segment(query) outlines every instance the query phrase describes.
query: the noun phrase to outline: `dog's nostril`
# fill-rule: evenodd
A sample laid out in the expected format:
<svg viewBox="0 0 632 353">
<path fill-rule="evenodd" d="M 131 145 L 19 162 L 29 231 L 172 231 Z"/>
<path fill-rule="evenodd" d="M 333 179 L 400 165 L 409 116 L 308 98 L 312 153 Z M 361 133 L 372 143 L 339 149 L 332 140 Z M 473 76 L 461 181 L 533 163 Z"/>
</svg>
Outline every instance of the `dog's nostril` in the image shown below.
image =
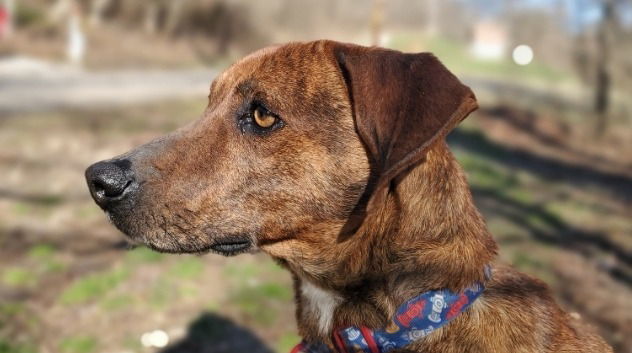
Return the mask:
<svg viewBox="0 0 632 353">
<path fill-rule="evenodd" d="M 125 192 L 133 183 L 133 179 L 130 168 L 124 168 L 125 164 L 118 162 L 100 162 L 93 165 L 86 170 L 86 177 L 90 191 L 94 199 L 99 205 L 103 206 L 108 202 L 121 197 Z"/>
<path fill-rule="evenodd" d="M 105 187 L 106 187 L 104 183 L 103 183 L 99 180 L 94 180 L 93 182 L 93 186 L 95 191 L 100 192 L 104 191 Z"/>
</svg>

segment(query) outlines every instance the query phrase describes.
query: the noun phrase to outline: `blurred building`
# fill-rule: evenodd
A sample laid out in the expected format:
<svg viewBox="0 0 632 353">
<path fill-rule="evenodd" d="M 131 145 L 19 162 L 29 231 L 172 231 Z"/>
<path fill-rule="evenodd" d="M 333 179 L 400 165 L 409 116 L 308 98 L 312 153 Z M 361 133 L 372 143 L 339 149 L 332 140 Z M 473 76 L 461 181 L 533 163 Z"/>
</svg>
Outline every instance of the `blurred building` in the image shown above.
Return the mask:
<svg viewBox="0 0 632 353">
<path fill-rule="evenodd" d="M 477 59 L 494 60 L 499 60 L 505 56 L 508 44 L 508 33 L 505 27 L 501 24 L 497 22 L 488 20 L 475 23 L 473 29 L 473 38 L 470 47 L 472 53 Z"/>
</svg>

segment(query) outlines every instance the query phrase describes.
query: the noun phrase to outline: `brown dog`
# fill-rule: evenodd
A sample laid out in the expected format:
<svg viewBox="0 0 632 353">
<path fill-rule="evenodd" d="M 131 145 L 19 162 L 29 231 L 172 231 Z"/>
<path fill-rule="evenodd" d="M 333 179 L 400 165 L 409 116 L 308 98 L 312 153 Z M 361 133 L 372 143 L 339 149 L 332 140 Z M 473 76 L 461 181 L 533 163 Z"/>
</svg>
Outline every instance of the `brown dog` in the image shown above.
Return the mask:
<svg viewBox="0 0 632 353">
<path fill-rule="evenodd" d="M 309 342 L 321 342 L 335 350 L 334 329 L 351 325 L 384 329 L 400 306 L 418 294 L 441 288 L 459 293 L 478 281 L 486 286 L 482 295 L 448 324 L 398 350 L 410 352 L 607 352 L 612 351 L 601 339 L 557 306 L 544 283 L 507 267 L 493 265 L 497 248 L 472 200 L 464 174 L 445 144 L 445 134 L 477 107 L 474 95 L 431 54 L 404 54 L 396 51 L 322 41 L 291 44 L 263 49 L 236 63 L 213 82 L 206 111 L 199 121 L 114 159 L 93 165 L 85 172 L 92 195 L 117 227 L 133 239 L 162 252 L 214 252 L 226 255 L 263 250 L 294 274 L 299 332 Z M 485 266 L 492 266 L 492 278 L 485 276 Z"/>
</svg>

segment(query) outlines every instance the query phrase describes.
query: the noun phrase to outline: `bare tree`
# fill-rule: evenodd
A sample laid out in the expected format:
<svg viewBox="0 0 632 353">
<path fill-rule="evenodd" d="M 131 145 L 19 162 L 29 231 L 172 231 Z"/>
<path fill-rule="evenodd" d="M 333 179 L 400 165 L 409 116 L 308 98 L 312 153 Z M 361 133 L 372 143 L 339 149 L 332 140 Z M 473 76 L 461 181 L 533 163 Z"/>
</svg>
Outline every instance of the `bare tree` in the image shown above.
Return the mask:
<svg viewBox="0 0 632 353">
<path fill-rule="evenodd" d="M 608 117 L 610 101 L 611 81 L 611 74 L 610 69 L 611 63 L 612 35 L 613 29 L 616 25 L 615 6 L 614 0 L 601 0 L 601 19 L 597 28 L 596 40 L 597 48 L 596 53 L 594 107 L 596 116 L 595 137 L 602 137 L 607 129 L 608 125 Z"/>
<path fill-rule="evenodd" d="M 579 20 L 578 24 L 580 30 L 575 57 L 580 76 L 588 82 L 593 88 L 593 99 L 592 104 L 594 115 L 594 137 L 599 138 L 604 136 L 609 127 L 612 110 L 612 96 L 615 89 L 626 89 L 628 72 L 632 71 L 632 63 L 629 59 L 627 48 L 632 43 L 629 30 L 625 30 L 620 20 L 623 11 L 631 11 L 629 0 L 578 0 L 581 9 L 596 8 L 600 11 L 600 16 L 596 23 L 588 22 L 583 22 L 581 16 L 576 16 Z"/>
<path fill-rule="evenodd" d="M 439 4 L 437 0 L 426 0 L 427 13 L 426 34 L 430 37 L 436 36 L 439 31 L 439 20 L 438 22 L 439 14 L 439 7 L 438 9 Z"/>
<path fill-rule="evenodd" d="M 371 13 L 370 29 L 371 33 L 371 41 L 372 45 L 380 45 L 381 40 L 384 21 L 384 0 L 373 0 L 373 5 Z"/>
</svg>

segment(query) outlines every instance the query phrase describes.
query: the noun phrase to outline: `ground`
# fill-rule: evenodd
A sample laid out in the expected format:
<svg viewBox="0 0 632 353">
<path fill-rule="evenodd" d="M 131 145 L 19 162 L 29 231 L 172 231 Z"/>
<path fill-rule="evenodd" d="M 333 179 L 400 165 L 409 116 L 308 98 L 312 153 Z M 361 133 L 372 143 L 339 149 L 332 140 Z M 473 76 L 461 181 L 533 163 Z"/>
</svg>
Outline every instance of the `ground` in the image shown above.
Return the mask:
<svg viewBox="0 0 632 353">
<path fill-rule="evenodd" d="M 172 341 L 162 352 L 287 352 L 299 341 L 294 322 L 290 276 L 263 255 L 224 258 L 213 255 L 162 255 L 143 248 L 129 249 L 122 235 L 111 226 L 88 195 L 82 171 L 93 162 L 116 155 L 196 118 L 204 108 L 204 99 L 186 101 L 172 101 L 121 108 L 77 109 L 53 112 L 7 113 L 0 117 L 0 301 L 0 353 L 58 352 L 67 353 L 128 352 L 156 352 L 156 348 L 143 348 L 140 338 L 143 333 L 158 329 L 166 331 Z M 629 123 L 617 126 L 609 137 L 596 142 L 581 123 L 494 103 L 485 105 L 450 136 L 449 142 L 466 171 L 476 199 L 501 247 L 500 258 L 548 282 L 562 305 L 594 325 L 619 352 L 630 352 L 632 345 L 632 236 L 632 155 Z"/>
</svg>

